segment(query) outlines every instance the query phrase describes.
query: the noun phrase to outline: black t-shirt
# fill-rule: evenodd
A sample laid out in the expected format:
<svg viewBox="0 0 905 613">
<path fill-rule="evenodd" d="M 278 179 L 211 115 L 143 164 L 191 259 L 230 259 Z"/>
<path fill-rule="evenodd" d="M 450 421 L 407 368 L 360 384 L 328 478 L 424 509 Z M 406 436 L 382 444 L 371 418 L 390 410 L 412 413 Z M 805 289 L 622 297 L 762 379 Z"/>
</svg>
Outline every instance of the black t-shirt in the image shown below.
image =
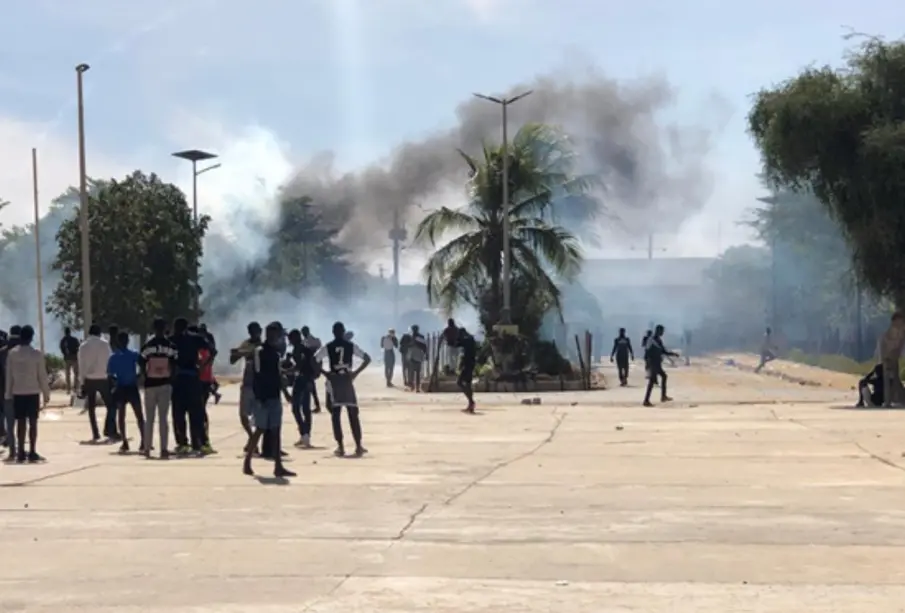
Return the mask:
<svg viewBox="0 0 905 613">
<path fill-rule="evenodd" d="M 62 337 L 60 344 L 60 350 L 63 358 L 69 360 L 77 358 L 80 342 L 74 337 L 70 335 Z"/>
<path fill-rule="evenodd" d="M 462 350 L 462 356 L 461 358 L 463 366 L 468 367 L 473 367 L 476 361 L 477 345 L 473 336 L 468 335 L 458 340 L 458 345 Z"/>
<path fill-rule="evenodd" d="M 624 336 L 619 336 L 614 339 L 613 351 L 612 352 L 618 359 L 628 359 L 631 348 L 631 343 L 629 338 Z"/>
<path fill-rule="evenodd" d="M 314 379 L 317 373 L 315 366 L 314 351 L 303 345 L 293 346 L 291 357 L 294 366 L 298 376 L 309 380 Z"/>
<path fill-rule="evenodd" d="M 177 348 L 171 340 L 163 336 L 156 336 L 149 339 L 140 349 L 140 361 L 145 377 L 145 387 L 156 387 L 170 384 L 177 354 Z"/>
<path fill-rule="evenodd" d="M 282 357 L 278 350 L 267 342 L 256 348 L 255 353 L 253 388 L 255 398 L 260 401 L 280 399 L 282 388 L 282 372 L 281 367 Z"/>
<path fill-rule="evenodd" d="M 364 353 L 353 342 L 342 339 L 335 339 L 326 345 L 323 350 L 327 355 L 330 373 L 335 374 L 347 374 L 352 372 L 353 368 L 353 356 L 361 357 Z"/>
<path fill-rule="evenodd" d="M 199 375 L 199 352 L 204 349 L 211 351 L 211 347 L 204 336 L 194 333 L 186 332 L 182 334 L 175 334 L 169 339 L 174 346 L 176 351 L 175 364 L 177 375 Z"/>
<path fill-rule="evenodd" d="M 654 335 L 648 342 L 646 354 L 646 358 L 651 365 L 657 365 L 661 364 L 664 357 L 671 354 L 665 347 L 660 337 Z"/>
</svg>

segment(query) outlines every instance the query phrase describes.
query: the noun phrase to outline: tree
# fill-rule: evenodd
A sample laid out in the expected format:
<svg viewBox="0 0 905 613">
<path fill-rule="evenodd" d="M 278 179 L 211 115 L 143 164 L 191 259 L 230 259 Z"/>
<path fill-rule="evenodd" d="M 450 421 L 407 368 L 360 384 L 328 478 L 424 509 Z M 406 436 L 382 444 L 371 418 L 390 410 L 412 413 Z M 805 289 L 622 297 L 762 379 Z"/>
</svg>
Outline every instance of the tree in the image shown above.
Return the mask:
<svg viewBox="0 0 905 613">
<path fill-rule="evenodd" d="M 153 317 L 199 316 L 192 309 L 193 296 L 200 288 L 196 280 L 202 254 L 202 242 L 210 219 L 205 215 L 195 222 L 182 192 L 172 184 L 162 182 L 155 174 L 147 175 L 137 171 L 121 181 L 112 180 L 98 183 L 90 198 L 89 212 L 93 318 L 95 322 L 116 323 L 129 331 L 146 332 Z M 75 207 L 75 214 L 61 225 L 57 235 L 58 252 L 51 268 L 62 275 L 49 300 L 48 311 L 67 324 L 77 328 L 82 325 L 81 248 L 79 221 L 79 207 Z"/>
<path fill-rule="evenodd" d="M 748 119 L 749 129 L 763 158 L 766 179 L 774 187 L 813 194 L 840 229 L 851 251 L 854 268 L 865 285 L 879 295 L 892 299 L 899 308 L 905 308 L 905 121 L 905 42 L 888 43 L 872 37 L 850 53 L 843 68 L 808 68 L 795 77 L 772 88 L 759 92 Z"/>
<path fill-rule="evenodd" d="M 519 306 L 561 311 L 561 293 L 557 282 L 574 280 L 584 260 L 577 237 L 554 221 L 554 216 L 565 204 L 591 218 L 601 211 L 600 203 L 590 196 L 591 180 L 575 172 L 576 154 L 559 130 L 540 124 L 528 124 L 518 131 L 508 149 L 510 206 L 509 217 L 513 288 L 513 322 L 522 325 Z M 471 172 L 469 201 L 464 209 L 456 210 L 444 207 L 432 212 L 420 222 L 415 235 L 414 244 L 436 248 L 423 270 L 430 302 L 448 312 L 465 303 L 480 309 L 483 326 L 499 321 L 502 308 L 503 211 L 502 202 L 502 147 L 485 145 L 481 159 L 460 152 Z M 525 335 L 535 333 L 544 311 L 530 323 L 533 329 L 522 328 Z M 516 294 L 522 289 L 530 291 L 531 301 L 516 301 Z M 448 234 L 459 234 L 438 248 L 438 244 Z"/>
</svg>

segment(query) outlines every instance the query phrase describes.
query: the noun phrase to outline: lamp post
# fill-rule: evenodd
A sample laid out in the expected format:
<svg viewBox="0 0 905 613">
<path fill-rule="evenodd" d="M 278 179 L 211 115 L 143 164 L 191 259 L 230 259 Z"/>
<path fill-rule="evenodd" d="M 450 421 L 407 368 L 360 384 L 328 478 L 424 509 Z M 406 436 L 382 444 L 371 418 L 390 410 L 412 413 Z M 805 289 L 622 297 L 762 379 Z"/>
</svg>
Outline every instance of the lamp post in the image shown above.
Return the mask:
<svg viewBox="0 0 905 613">
<path fill-rule="evenodd" d="M 220 167 L 221 163 L 216 163 L 199 170 L 197 166 L 198 162 L 214 159 L 218 157 L 218 155 L 201 150 L 194 150 L 188 150 L 172 153 L 174 157 L 190 161 L 192 164 L 192 201 L 193 219 L 197 224 L 198 218 L 198 206 L 197 179 L 199 175 L 209 171 Z M 196 314 L 200 314 L 200 293 L 198 289 L 198 284 L 197 271 L 195 280 L 196 284 L 194 300 L 194 309 Z"/>
<path fill-rule="evenodd" d="M 475 93 L 474 96 L 500 105 L 502 112 L 502 154 L 503 158 L 502 179 L 503 248 L 503 307 L 501 315 L 502 323 L 506 325 L 511 325 L 511 263 L 510 240 L 509 195 L 509 167 L 508 144 L 508 106 L 530 95 L 533 92 L 529 90 L 518 95 L 507 98 L 501 98 Z"/>
<path fill-rule="evenodd" d="M 777 325 L 777 283 L 776 232 L 775 228 L 771 228 L 770 250 L 771 254 L 771 294 L 770 317 L 770 326 L 775 334 Z M 760 202 L 768 205 L 773 208 L 778 204 L 779 200 L 775 193 L 772 196 L 756 198 Z M 771 207 L 771 218 L 773 214 Z"/>
<path fill-rule="evenodd" d="M 81 251 L 81 268 L 80 272 L 82 291 L 83 334 L 87 339 L 88 331 L 93 322 L 92 315 L 92 289 L 90 264 L 89 208 L 86 166 L 83 85 L 83 76 L 91 67 L 87 64 L 83 63 L 76 66 L 77 82 L 78 136 L 79 158 L 80 231 Z"/>
</svg>

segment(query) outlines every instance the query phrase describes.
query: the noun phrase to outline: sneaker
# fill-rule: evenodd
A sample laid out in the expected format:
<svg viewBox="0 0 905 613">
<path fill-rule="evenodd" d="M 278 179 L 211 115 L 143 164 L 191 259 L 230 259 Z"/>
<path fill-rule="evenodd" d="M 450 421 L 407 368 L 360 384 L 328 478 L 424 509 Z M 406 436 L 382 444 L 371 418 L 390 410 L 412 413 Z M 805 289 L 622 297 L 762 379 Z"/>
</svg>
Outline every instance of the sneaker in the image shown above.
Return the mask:
<svg viewBox="0 0 905 613">
<path fill-rule="evenodd" d="M 214 396 L 214 403 L 215 405 L 219 404 L 220 401 L 222 396 L 220 393 L 215 393 Z"/>
<path fill-rule="evenodd" d="M 190 447 L 186 445 L 178 445 L 175 450 L 176 455 L 180 456 L 184 456 L 188 455 L 191 451 Z"/>
<path fill-rule="evenodd" d="M 302 444 L 302 448 L 306 449 L 310 449 L 312 446 L 310 440 L 310 435 L 303 435 L 302 438 L 301 442 Z"/>
<path fill-rule="evenodd" d="M 25 463 L 26 459 L 26 455 L 24 452 L 20 452 L 16 454 L 16 463 L 21 464 Z"/>
<path fill-rule="evenodd" d="M 30 463 L 36 463 L 44 461 L 44 458 L 35 452 L 30 452 L 27 456 L 27 461 Z"/>
<path fill-rule="evenodd" d="M 354 453 L 356 457 L 361 457 L 367 453 L 369 453 L 367 449 L 360 445 L 357 445 Z"/>
<path fill-rule="evenodd" d="M 654 405 L 649 401 L 644 401 L 643 404 L 643 406 L 648 407 L 653 407 Z"/>
<path fill-rule="evenodd" d="M 334 450 L 334 455 L 337 457 L 344 457 L 345 455 L 344 447 L 341 445 Z"/>
<path fill-rule="evenodd" d="M 304 437 L 300 437 L 300 439 L 293 445 L 297 448 L 300 448 L 304 446 Z"/>
<path fill-rule="evenodd" d="M 119 449 L 119 453 L 122 454 L 127 454 L 130 450 L 129 446 L 127 443 L 123 443 L 120 447 Z"/>
<path fill-rule="evenodd" d="M 205 456 L 210 455 L 216 454 L 217 452 L 210 444 L 206 444 L 201 448 L 200 453 Z"/>
<path fill-rule="evenodd" d="M 165 449 L 161 451 L 159 456 L 161 460 L 168 460 L 170 457 L 170 452 Z"/>
<path fill-rule="evenodd" d="M 285 478 L 298 476 L 295 473 L 289 470 L 284 467 L 282 467 L 274 470 L 274 476 L 277 478 Z"/>
<path fill-rule="evenodd" d="M 661 398 L 661 402 L 668 402 L 673 400 L 671 397 L 667 396 L 662 396 Z"/>
</svg>

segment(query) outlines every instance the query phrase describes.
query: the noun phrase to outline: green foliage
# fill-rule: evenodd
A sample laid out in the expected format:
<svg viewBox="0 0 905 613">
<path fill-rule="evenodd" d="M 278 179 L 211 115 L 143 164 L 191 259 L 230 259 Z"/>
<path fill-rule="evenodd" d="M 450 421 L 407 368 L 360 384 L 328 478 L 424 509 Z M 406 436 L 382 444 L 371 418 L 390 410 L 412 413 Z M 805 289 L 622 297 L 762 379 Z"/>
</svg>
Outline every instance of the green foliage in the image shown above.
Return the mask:
<svg viewBox="0 0 905 613">
<path fill-rule="evenodd" d="M 513 322 L 536 333 L 544 313 L 552 309 L 561 311 L 561 292 L 556 284 L 574 280 L 584 260 L 577 237 L 554 222 L 557 212 L 583 216 L 586 221 L 600 213 L 600 204 L 588 195 L 593 181 L 575 173 L 576 155 L 562 132 L 541 124 L 529 124 L 520 129 L 508 147 L 510 202 L 509 220 L 513 286 Z M 418 226 L 414 241 L 416 245 L 437 248 L 423 270 L 430 302 L 449 314 L 464 303 L 478 308 L 485 331 L 499 321 L 502 307 L 502 274 L 504 210 L 502 204 L 502 181 L 503 151 L 501 146 L 485 146 L 480 160 L 460 151 L 471 172 L 470 201 L 463 210 L 455 210 L 444 207 L 429 214 Z M 523 288 L 522 300 L 516 298 L 516 285 Z M 448 234 L 457 236 L 437 247 Z"/>
<path fill-rule="evenodd" d="M 93 317 L 95 322 L 116 323 L 126 330 L 146 331 L 153 317 L 199 316 L 192 309 L 193 296 L 199 290 L 196 281 L 202 253 L 202 242 L 209 220 L 205 215 L 195 222 L 182 192 L 172 184 L 164 183 L 155 174 L 147 175 L 137 171 L 121 181 L 112 180 L 97 183 L 90 197 L 89 211 Z M 81 327 L 81 248 L 79 222 L 79 207 L 75 207 L 74 215 L 62 223 L 56 237 L 59 250 L 51 268 L 62 276 L 48 302 L 48 310 L 63 323 L 77 329 Z"/>
<path fill-rule="evenodd" d="M 852 259 L 860 278 L 877 294 L 891 298 L 899 305 L 905 304 L 905 135 L 905 41 L 888 42 L 870 39 L 851 52 L 844 67 L 808 68 L 792 79 L 759 93 L 749 117 L 749 129 L 762 155 L 767 182 L 776 187 L 813 194 L 839 226 L 852 251 Z"/>
<path fill-rule="evenodd" d="M 44 357 L 45 359 L 45 366 L 48 373 L 56 373 L 62 371 L 65 367 L 65 362 L 61 356 L 49 353 L 46 353 Z"/>
</svg>

